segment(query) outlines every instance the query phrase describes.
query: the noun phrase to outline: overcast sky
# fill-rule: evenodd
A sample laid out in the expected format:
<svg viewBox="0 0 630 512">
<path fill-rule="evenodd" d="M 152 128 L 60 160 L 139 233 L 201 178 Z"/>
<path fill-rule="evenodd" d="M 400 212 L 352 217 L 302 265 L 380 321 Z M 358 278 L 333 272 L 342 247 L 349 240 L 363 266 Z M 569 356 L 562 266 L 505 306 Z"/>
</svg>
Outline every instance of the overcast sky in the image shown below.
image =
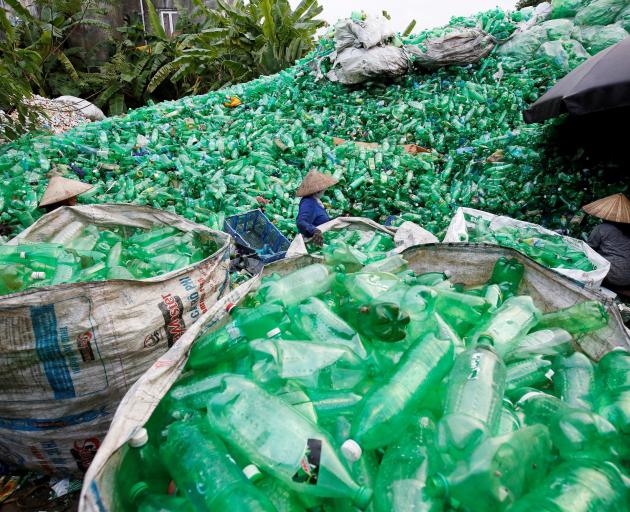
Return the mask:
<svg viewBox="0 0 630 512">
<path fill-rule="evenodd" d="M 387 10 L 392 19 L 392 28 L 397 31 L 404 30 L 411 20 L 415 19 L 417 23 L 414 31 L 425 28 L 430 28 L 446 24 L 453 15 L 469 15 L 498 6 L 507 9 L 513 9 L 517 0 L 319 0 L 319 4 L 323 6 L 324 10 L 322 16 L 328 23 L 334 23 L 340 18 L 349 16 L 353 10 L 362 11 L 372 14 L 380 14 L 383 9 Z M 293 6 L 298 5 L 300 0 L 290 0 Z"/>
</svg>

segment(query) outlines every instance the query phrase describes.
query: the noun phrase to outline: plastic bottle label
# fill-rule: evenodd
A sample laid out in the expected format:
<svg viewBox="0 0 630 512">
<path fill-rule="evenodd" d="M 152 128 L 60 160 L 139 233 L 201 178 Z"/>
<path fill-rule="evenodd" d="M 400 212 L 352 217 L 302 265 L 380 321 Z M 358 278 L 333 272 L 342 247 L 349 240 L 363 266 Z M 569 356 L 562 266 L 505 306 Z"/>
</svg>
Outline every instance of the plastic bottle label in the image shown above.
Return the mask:
<svg viewBox="0 0 630 512">
<path fill-rule="evenodd" d="M 321 440 L 309 438 L 303 455 L 300 460 L 300 464 L 292 479 L 294 482 L 301 483 L 305 483 L 309 485 L 317 485 L 318 477 L 320 467 L 321 451 L 322 444 Z"/>
</svg>

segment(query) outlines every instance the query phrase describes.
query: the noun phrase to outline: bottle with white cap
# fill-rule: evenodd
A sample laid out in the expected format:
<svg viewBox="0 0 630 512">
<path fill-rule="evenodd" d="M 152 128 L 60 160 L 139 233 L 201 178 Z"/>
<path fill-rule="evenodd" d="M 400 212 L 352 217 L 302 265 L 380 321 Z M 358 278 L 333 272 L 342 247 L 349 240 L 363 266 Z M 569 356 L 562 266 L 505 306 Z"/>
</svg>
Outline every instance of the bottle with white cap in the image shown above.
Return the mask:
<svg viewBox="0 0 630 512">
<path fill-rule="evenodd" d="M 371 500 L 372 492 L 369 488 L 359 485 L 352 477 L 330 434 L 278 397 L 272 395 L 252 381 L 237 375 L 224 375 L 221 384 L 207 402 L 207 414 L 213 429 L 230 445 L 262 470 L 279 479 L 288 487 L 297 492 L 325 498 L 351 498 L 359 508 L 365 508 Z"/>
<path fill-rule="evenodd" d="M 285 316 L 284 308 L 278 304 L 263 304 L 255 308 L 241 308 L 229 303 L 225 309 L 233 319 L 222 328 L 211 331 L 201 336 L 193 345 L 188 362 L 188 367 L 192 369 L 203 369 L 210 368 L 223 361 L 229 360 L 243 354 L 240 347 L 255 339 L 277 336 L 280 332 L 279 326 Z"/>
<path fill-rule="evenodd" d="M 116 487 L 121 501 L 128 506 L 132 503 L 131 489 L 137 482 L 144 482 L 152 493 L 163 494 L 167 492 L 170 477 L 160 458 L 157 450 L 149 440 L 148 431 L 144 428 L 140 428 L 132 435 L 127 444 L 128 448 L 121 463 L 121 467 L 116 474 Z"/>
<path fill-rule="evenodd" d="M 168 429 L 167 441 L 160 446 L 160 454 L 179 491 L 183 493 L 198 511 L 254 512 L 275 512 L 275 508 L 267 497 L 248 480 L 229 453 L 221 440 L 214 434 L 205 418 L 201 418 L 193 421 L 179 421 L 170 425 Z"/>
<path fill-rule="evenodd" d="M 260 490 L 267 496 L 275 508 L 277 512 L 305 512 L 306 509 L 295 493 L 288 489 L 280 480 L 261 472 L 257 466 L 253 464 L 249 464 L 243 468 L 243 472 L 248 479 Z"/>
</svg>

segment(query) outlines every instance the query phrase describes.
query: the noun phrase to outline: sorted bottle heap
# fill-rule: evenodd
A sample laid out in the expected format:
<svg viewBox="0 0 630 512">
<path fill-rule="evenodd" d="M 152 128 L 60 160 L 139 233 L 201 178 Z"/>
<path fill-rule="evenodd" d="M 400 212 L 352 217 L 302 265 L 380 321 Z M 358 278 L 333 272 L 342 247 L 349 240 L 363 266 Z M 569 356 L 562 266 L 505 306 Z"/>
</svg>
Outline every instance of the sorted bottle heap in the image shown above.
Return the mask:
<svg viewBox="0 0 630 512">
<path fill-rule="evenodd" d="M 525 254 L 542 265 L 551 268 L 576 269 L 588 272 L 594 270 L 595 266 L 588 258 L 584 251 L 569 244 L 563 236 L 547 234 L 533 228 L 527 228 L 504 226 L 497 228 L 491 228 L 490 221 L 473 215 L 465 214 L 466 223 L 468 231 L 467 238 L 469 242 L 498 244 L 504 247 L 512 248 Z"/>
<path fill-rule="evenodd" d="M 77 282 L 113 279 L 145 279 L 176 270 L 202 260 L 219 250 L 217 242 L 210 235 L 197 231 L 183 232 L 173 227 L 165 226 L 148 229 L 117 225 L 108 226 L 86 225 L 79 221 L 72 221 L 47 242 L 31 242 L 26 240 L 18 245 L 0 245 L 0 295 L 10 294 L 31 288 Z"/>
<path fill-rule="evenodd" d="M 269 201 L 265 212 L 284 234 L 294 233 L 298 202 L 294 194 L 303 176 L 311 167 L 334 175 L 340 182 L 323 200 L 332 216 L 347 214 L 382 220 L 396 213 L 440 236 L 458 206 L 470 206 L 557 228 L 566 226 L 580 206 L 598 197 L 628 190 L 628 180 L 610 183 L 602 176 L 604 165 L 581 165 L 549 143 L 554 124 L 525 125 L 521 112 L 559 79 L 589 56 L 627 36 L 629 13 L 624 1 L 606 0 L 611 6 L 596 16 L 602 0 L 584 1 L 568 0 L 553 8 L 550 20 L 535 19 L 531 8 L 509 13 L 497 9 L 469 17 L 454 17 L 446 27 L 411 35 L 402 42 L 421 46 L 426 39 L 441 36 L 453 29 L 480 26 L 502 44 L 479 64 L 428 71 L 415 68 L 395 81 L 350 88 L 317 78 L 312 70 L 324 54 L 332 52 L 335 41 L 327 34 L 314 53 L 278 74 L 203 95 L 152 105 L 51 137 L 28 137 L 0 148 L 0 175 L 5 185 L 0 192 L 0 221 L 15 233 L 28 226 L 42 213 L 37 208 L 52 168 L 93 185 L 94 189 L 80 198 L 80 202 L 121 202 L 151 205 L 221 230 L 224 217 L 259 207 L 257 195 Z M 402 148 L 407 143 L 429 148 L 429 152 L 409 154 Z M 226 95 L 239 97 L 241 104 L 234 108 L 223 107 Z M 355 146 L 354 141 L 377 143 L 376 147 Z M 336 147 L 334 136 L 348 142 Z"/>
<path fill-rule="evenodd" d="M 377 512 L 465 510 L 469 512 L 551 510 L 563 512 L 607 510 L 628 511 L 628 490 L 624 481 L 630 466 L 630 352 L 612 350 L 597 365 L 577 349 L 579 339 L 608 326 L 608 316 L 601 303 L 589 301 L 545 314 L 520 287 L 524 269 L 516 260 L 499 259 L 487 283 L 467 288 L 440 272 L 414 274 L 395 255 L 396 265 L 380 263 L 393 271 L 364 268 L 342 273 L 325 264 L 308 265 L 282 277 L 272 274 L 238 306 L 230 305 L 224 322 L 201 334 L 193 345 L 185 370 L 146 423 L 129 441 L 114 482 L 119 510 L 149 510 L 152 502 L 162 503 L 160 510 L 311 511 L 373 510 Z"/>
</svg>

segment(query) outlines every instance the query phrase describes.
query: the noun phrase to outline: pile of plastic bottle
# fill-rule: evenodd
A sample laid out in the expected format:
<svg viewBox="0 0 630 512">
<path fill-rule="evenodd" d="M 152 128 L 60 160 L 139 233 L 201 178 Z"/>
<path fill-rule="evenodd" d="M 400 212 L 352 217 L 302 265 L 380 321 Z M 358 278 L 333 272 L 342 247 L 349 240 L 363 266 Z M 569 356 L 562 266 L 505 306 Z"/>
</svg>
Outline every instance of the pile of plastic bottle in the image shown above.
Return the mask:
<svg viewBox="0 0 630 512">
<path fill-rule="evenodd" d="M 314 53 L 278 74 L 208 94 L 149 106 L 129 112 L 126 116 L 86 125 L 56 137 L 28 137 L 0 149 L 0 175 L 6 185 L 0 193 L 0 221 L 16 232 L 31 224 L 40 214 L 36 207 L 46 185 L 46 173 L 52 168 L 96 186 L 82 202 L 127 202 L 160 207 L 220 230 L 224 217 L 258 207 L 257 195 L 269 200 L 266 213 L 284 234 L 294 232 L 298 200 L 293 193 L 310 167 L 333 174 L 341 182 L 324 199 L 333 214 L 362 215 L 379 221 L 397 212 L 439 236 L 458 205 L 470 206 L 560 228 L 582 205 L 596 197 L 627 189 L 627 184 L 608 185 L 601 177 L 602 168 L 575 169 L 571 155 L 561 155 L 548 142 L 553 125 L 523 125 L 522 111 L 586 56 L 617 41 L 625 32 L 629 11 L 620 0 L 554 1 L 550 20 L 525 28 L 532 15 L 531 7 L 510 14 L 498 9 L 474 16 L 453 18 L 448 26 L 411 35 L 402 42 L 421 45 L 426 38 L 439 36 L 452 28 L 480 26 L 502 42 L 517 30 L 523 31 L 476 65 L 445 68 L 429 72 L 414 70 L 396 80 L 351 88 L 316 79 L 311 66 L 333 48 L 333 39 L 327 35 Z M 349 142 L 335 147 L 332 137 L 382 144 L 373 150 Z M 401 144 L 413 143 L 430 149 L 429 153 L 407 154 Z M 232 108 L 224 105 L 226 95 L 239 97 L 241 104 Z M 585 15 L 603 4 L 608 12 L 597 16 Z"/>
<path fill-rule="evenodd" d="M 193 345 L 185 370 L 146 423 L 130 440 L 115 480 L 120 510 L 162 510 L 333 511 L 365 509 L 383 512 L 402 510 L 533 511 L 628 510 L 628 492 L 623 479 L 630 466 L 630 354 L 624 350 L 610 352 L 597 365 L 576 349 L 579 338 L 606 326 L 609 318 L 601 303 L 590 301 L 544 314 L 528 295 L 518 295 L 524 269 L 516 260 L 498 259 L 487 284 L 469 288 L 451 281 L 447 273 L 413 274 L 398 254 L 347 274 L 322 264 L 306 266 L 282 277 L 272 274 L 238 306 L 229 305 L 227 323 L 204 333 Z"/>
<path fill-rule="evenodd" d="M 204 259 L 218 250 L 217 242 L 200 232 L 183 232 L 170 226 L 155 228 L 150 230 L 126 226 L 99 226 L 91 224 L 86 226 L 81 222 L 75 221 L 70 223 L 47 242 L 34 243 L 26 240 L 20 245 L 0 245 L 0 295 L 18 292 L 29 288 L 85 281 L 95 281 L 111 279 L 144 279 L 179 269 Z"/>
<path fill-rule="evenodd" d="M 393 239 L 386 234 L 374 231 L 367 231 L 355 229 L 345 229 L 341 230 L 328 230 L 323 233 L 323 247 L 321 248 L 308 243 L 307 248 L 310 254 L 326 254 L 331 258 L 335 252 L 340 250 L 345 252 L 349 251 L 354 252 L 361 261 L 382 259 L 386 253 L 394 249 L 395 245 Z"/>
<path fill-rule="evenodd" d="M 568 244 L 565 238 L 561 236 L 542 233 L 538 230 L 531 228 L 505 226 L 490 230 L 490 221 L 483 218 L 465 214 L 468 231 L 468 241 L 478 243 L 490 243 L 512 248 L 528 256 L 541 265 L 551 268 L 578 269 L 587 272 L 596 268 L 583 251 Z"/>
</svg>

